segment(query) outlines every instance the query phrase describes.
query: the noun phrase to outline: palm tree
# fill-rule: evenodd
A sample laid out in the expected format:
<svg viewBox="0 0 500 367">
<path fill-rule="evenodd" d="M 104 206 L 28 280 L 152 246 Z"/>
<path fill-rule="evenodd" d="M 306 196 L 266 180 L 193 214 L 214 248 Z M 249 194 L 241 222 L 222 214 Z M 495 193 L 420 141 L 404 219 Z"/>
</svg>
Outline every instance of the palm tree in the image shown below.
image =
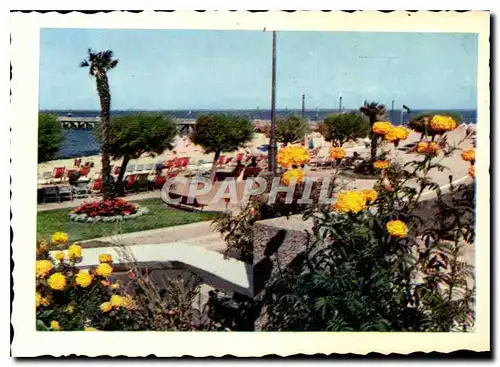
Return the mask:
<svg viewBox="0 0 500 367">
<path fill-rule="evenodd" d="M 371 148 L 370 152 L 371 162 L 375 161 L 376 157 L 377 141 L 377 137 L 373 131 L 373 124 L 385 115 L 386 110 L 384 105 L 377 102 L 369 102 L 365 101 L 363 106 L 360 108 L 360 112 L 369 118 L 370 126 Z"/>
<path fill-rule="evenodd" d="M 97 91 L 99 96 L 101 109 L 101 118 L 100 127 L 102 163 L 103 191 L 103 195 L 104 199 L 108 199 L 112 194 L 113 181 L 111 175 L 109 143 L 110 119 L 110 113 L 111 97 L 107 74 L 108 71 L 116 67 L 118 63 L 118 59 L 113 59 L 113 52 L 110 50 L 104 50 L 100 52 L 93 52 L 89 47 L 87 58 L 80 63 L 80 67 L 89 67 L 89 75 L 96 78 Z"/>
</svg>

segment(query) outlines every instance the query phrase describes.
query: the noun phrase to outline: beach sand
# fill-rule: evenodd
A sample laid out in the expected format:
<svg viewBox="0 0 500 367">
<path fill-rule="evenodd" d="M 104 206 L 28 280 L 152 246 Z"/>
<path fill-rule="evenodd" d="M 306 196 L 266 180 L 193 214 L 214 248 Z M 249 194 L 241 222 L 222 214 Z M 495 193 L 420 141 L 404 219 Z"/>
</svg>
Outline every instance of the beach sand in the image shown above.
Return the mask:
<svg viewBox="0 0 500 367">
<path fill-rule="evenodd" d="M 202 148 L 191 143 L 187 137 L 182 138 L 178 137 L 176 140 L 174 149 L 170 151 L 166 151 L 159 155 L 154 157 L 146 154 L 137 159 L 132 159 L 129 164 L 131 165 L 144 164 L 154 164 L 158 162 L 164 162 L 175 157 L 173 151 L 177 153 L 176 157 L 190 157 L 190 165 L 194 165 L 202 160 L 208 165 L 213 161 L 213 153 L 209 154 L 205 154 Z M 263 155 L 267 154 L 267 147 L 269 140 L 263 133 L 255 133 L 253 139 L 246 147 L 235 152 L 221 154 L 227 157 L 235 157 L 239 153 L 244 153 L 254 155 Z M 456 152 L 453 156 L 444 159 L 442 163 L 450 168 L 450 171 L 435 174 L 446 177 L 451 174 L 455 177 L 460 177 L 468 174 L 468 166 L 460 159 L 460 152 Z M 55 167 L 74 168 L 74 158 L 69 159 L 64 159 L 54 160 L 38 164 L 38 173 L 48 172 L 52 172 Z M 307 136 L 306 141 L 313 140 L 314 147 L 319 149 L 318 156 L 323 157 L 328 156 L 331 144 L 325 141 L 323 137 L 317 132 L 313 132 Z M 382 144 L 382 149 L 390 150 L 392 158 L 406 162 L 416 158 L 417 154 L 410 154 L 395 150 L 392 144 Z M 348 157 L 356 151 L 362 156 L 366 157 L 369 153 L 369 149 L 365 147 L 361 139 L 346 145 Z M 100 172 L 102 167 L 100 155 L 82 157 L 81 165 L 88 161 L 93 162 L 94 166 L 90 171 L 89 178 L 93 177 L 93 175 Z M 458 143 L 465 136 L 466 128 L 461 126 L 455 130 L 447 134 L 449 143 Z M 412 131 L 407 141 L 401 142 L 401 146 L 420 140 L 420 135 Z M 463 149 L 467 149 L 472 148 L 472 141 L 464 141 L 460 146 Z M 121 166 L 122 159 L 111 161 L 112 166 Z"/>
</svg>

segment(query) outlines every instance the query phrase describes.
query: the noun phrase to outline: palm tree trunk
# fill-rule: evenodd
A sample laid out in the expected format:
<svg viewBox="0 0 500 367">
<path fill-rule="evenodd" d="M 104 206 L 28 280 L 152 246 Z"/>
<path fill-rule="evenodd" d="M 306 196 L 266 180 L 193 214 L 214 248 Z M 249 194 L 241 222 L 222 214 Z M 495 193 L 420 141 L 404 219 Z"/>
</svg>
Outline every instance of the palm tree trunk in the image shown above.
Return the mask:
<svg viewBox="0 0 500 367">
<path fill-rule="evenodd" d="M 215 180 L 217 168 L 218 159 L 219 159 L 221 152 L 215 152 L 215 153 L 212 166 L 210 178 L 211 182 L 213 183 Z"/>
<path fill-rule="evenodd" d="M 106 74 L 96 77 L 97 88 L 100 99 L 101 111 L 101 123 L 100 121 L 101 137 L 102 174 L 103 180 L 103 199 L 105 200 L 111 197 L 114 183 L 111 174 L 110 154 L 109 147 L 110 119 L 110 109 L 111 99 L 108 81 Z"/>
</svg>

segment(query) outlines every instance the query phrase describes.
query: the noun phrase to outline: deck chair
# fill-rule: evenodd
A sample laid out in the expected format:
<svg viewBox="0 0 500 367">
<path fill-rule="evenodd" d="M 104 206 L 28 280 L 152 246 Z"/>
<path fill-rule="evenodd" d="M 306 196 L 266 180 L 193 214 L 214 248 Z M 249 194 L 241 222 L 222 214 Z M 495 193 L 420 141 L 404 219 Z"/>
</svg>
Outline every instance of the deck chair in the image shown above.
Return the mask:
<svg viewBox="0 0 500 367">
<path fill-rule="evenodd" d="M 58 187 L 56 186 L 52 186 L 48 187 L 45 187 L 44 190 L 44 203 L 48 202 L 49 201 L 59 202 L 60 201 Z"/>
<path fill-rule="evenodd" d="M 149 172 L 153 171 L 154 167 L 154 164 L 152 163 L 150 164 L 148 164 L 144 165 L 144 171 L 148 171 Z"/>
<path fill-rule="evenodd" d="M 52 174 L 52 178 L 57 179 L 64 177 L 65 167 L 55 167 L 53 170 Z"/>
<path fill-rule="evenodd" d="M 71 186 L 67 185 L 68 186 L 59 186 L 59 191 L 58 189 L 59 197 L 59 201 L 61 201 L 65 198 L 67 198 L 73 201 L 73 190 Z"/>
<path fill-rule="evenodd" d="M 136 170 L 136 166 L 134 165 L 129 165 L 131 164 L 127 165 L 126 172 L 127 173 L 134 172 Z"/>
<path fill-rule="evenodd" d="M 140 172 L 144 171 L 144 164 L 138 164 L 137 166 L 136 164 L 135 171 L 136 172 Z"/>
<path fill-rule="evenodd" d="M 99 194 L 102 193 L 103 187 L 103 182 L 101 178 L 97 178 L 92 181 L 90 188 L 91 193 L 95 194 Z"/>
<path fill-rule="evenodd" d="M 137 174 L 134 184 L 136 185 L 138 191 L 144 191 L 148 190 L 149 186 L 149 183 L 148 178 L 149 174 L 147 173 L 139 173 L 141 174 Z"/>
<path fill-rule="evenodd" d="M 79 181 L 81 182 L 77 182 L 75 186 L 73 188 L 73 197 L 77 197 L 78 198 L 83 197 L 87 197 L 88 195 L 88 183 L 83 181 Z"/>
<path fill-rule="evenodd" d="M 87 177 L 89 173 L 90 169 L 91 168 L 87 165 L 83 167 L 80 170 L 80 176 Z"/>
<path fill-rule="evenodd" d="M 48 180 L 52 178 L 52 173 L 50 172 L 43 172 L 42 175 L 42 179 L 44 180 Z"/>
</svg>

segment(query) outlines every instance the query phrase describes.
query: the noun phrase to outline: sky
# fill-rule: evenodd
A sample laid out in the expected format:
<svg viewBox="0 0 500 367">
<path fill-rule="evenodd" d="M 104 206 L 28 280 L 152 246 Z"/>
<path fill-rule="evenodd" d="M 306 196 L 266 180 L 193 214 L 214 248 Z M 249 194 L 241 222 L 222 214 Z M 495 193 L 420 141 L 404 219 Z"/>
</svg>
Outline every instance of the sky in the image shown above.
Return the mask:
<svg viewBox="0 0 500 367">
<path fill-rule="evenodd" d="M 99 110 L 99 101 L 94 80 L 79 64 L 85 57 L 89 47 L 96 51 L 110 49 L 119 60 L 118 66 L 109 73 L 113 110 L 234 109 L 269 109 L 271 104 L 271 78 L 272 32 L 253 31 L 68 29 L 41 29 L 39 97 L 39 109 L 86 110 Z M 359 107 L 365 99 L 390 105 L 393 99 L 397 110 L 403 103 L 413 109 L 475 109 L 477 96 L 477 64 L 478 54 L 477 35 L 452 33 L 303 32 L 284 32 L 277 33 L 277 53 L 276 108 L 281 109 L 300 109 L 302 94 L 306 94 L 306 109 L 336 109 L 341 95 L 346 109 Z"/>
</svg>

